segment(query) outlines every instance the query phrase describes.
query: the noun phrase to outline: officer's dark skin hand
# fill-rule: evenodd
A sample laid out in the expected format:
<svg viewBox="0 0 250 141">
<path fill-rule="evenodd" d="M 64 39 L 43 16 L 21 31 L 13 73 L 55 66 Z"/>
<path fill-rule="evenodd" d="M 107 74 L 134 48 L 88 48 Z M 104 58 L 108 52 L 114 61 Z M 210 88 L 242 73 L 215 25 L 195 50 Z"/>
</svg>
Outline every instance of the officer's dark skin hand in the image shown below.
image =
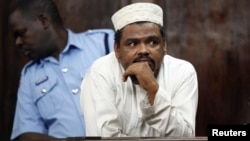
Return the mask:
<svg viewBox="0 0 250 141">
<path fill-rule="evenodd" d="M 28 133 L 25 133 L 19 136 L 20 137 L 16 140 L 19 141 L 42 141 L 56 139 L 56 138 L 46 135 L 38 133 L 30 132 L 26 132 Z"/>
</svg>

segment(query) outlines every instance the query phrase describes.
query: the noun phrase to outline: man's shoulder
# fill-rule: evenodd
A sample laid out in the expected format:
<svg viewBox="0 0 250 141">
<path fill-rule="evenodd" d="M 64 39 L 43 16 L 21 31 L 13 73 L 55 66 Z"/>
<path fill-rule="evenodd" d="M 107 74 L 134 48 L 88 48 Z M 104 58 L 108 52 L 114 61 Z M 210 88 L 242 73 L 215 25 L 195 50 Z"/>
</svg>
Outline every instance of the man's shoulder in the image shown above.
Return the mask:
<svg viewBox="0 0 250 141">
<path fill-rule="evenodd" d="M 164 59 L 164 63 L 170 65 L 178 67 L 179 66 L 181 68 L 185 69 L 194 70 L 194 66 L 193 65 L 190 61 L 180 58 L 175 57 L 170 55 L 165 55 Z"/>
<path fill-rule="evenodd" d="M 178 64 L 179 63 L 184 63 L 184 64 L 188 63 L 189 65 L 190 62 L 184 59 L 180 58 L 170 55 L 165 55 L 164 59 L 166 60 L 164 61 L 170 62 L 174 62 Z"/>
<path fill-rule="evenodd" d="M 114 30 L 112 29 L 105 28 L 101 29 L 90 29 L 84 32 L 87 34 L 91 34 L 89 35 L 94 34 L 100 34 L 98 33 L 104 34 L 102 33 L 107 34 L 114 34 Z"/>
<path fill-rule="evenodd" d="M 43 69 L 46 63 L 46 61 L 43 61 L 46 59 L 41 59 L 37 60 L 31 60 L 26 63 L 22 69 L 22 75 L 26 75 L 31 73 L 34 74 L 32 73 L 37 73 L 43 70 Z"/>
<path fill-rule="evenodd" d="M 100 67 L 102 65 L 112 65 L 113 64 L 114 65 L 117 60 L 115 56 L 115 53 L 114 52 L 110 52 L 110 53 L 106 55 L 99 58 L 93 62 L 93 66 Z"/>
<path fill-rule="evenodd" d="M 113 51 L 114 37 L 114 33 L 113 29 L 109 29 L 108 28 L 104 29 L 94 29 L 88 30 L 84 32 L 75 33 L 70 30 L 67 31 L 69 31 L 68 44 L 74 45 L 74 46 L 82 48 L 91 47 L 90 49 L 93 51 L 101 51 L 102 54 L 108 54 L 108 53 Z"/>
<path fill-rule="evenodd" d="M 22 70 L 24 71 L 22 72 L 26 72 L 29 68 L 31 68 L 36 65 L 36 62 L 33 60 L 31 60 L 27 62 L 24 66 Z"/>
<path fill-rule="evenodd" d="M 76 35 L 77 36 L 90 36 L 103 35 L 107 34 L 110 35 L 114 35 L 114 30 L 112 29 L 106 28 L 102 28 L 104 29 L 91 29 L 81 32 L 74 32 L 68 29 L 68 31 L 72 34 Z"/>
</svg>

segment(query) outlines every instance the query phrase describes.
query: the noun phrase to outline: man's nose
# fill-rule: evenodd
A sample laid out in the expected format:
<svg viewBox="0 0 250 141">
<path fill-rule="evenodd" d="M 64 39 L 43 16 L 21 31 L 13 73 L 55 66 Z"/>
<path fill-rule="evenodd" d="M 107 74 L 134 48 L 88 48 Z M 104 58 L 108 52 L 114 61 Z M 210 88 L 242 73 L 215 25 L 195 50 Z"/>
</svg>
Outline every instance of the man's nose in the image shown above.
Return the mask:
<svg viewBox="0 0 250 141">
<path fill-rule="evenodd" d="M 145 54 L 149 53 L 148 46 L 147 48 L 146 44 L 142 44 L 140 45 L 139 46 L 139 53 L 141 54 Z"/>
<path fill-rule="evenodd" d="M 23 45 L 23 42 L 21 38 L 19 37 L 18 36 L 15 40 L 16 47 L 17 46 L 19 47 Z"/>
</svg>

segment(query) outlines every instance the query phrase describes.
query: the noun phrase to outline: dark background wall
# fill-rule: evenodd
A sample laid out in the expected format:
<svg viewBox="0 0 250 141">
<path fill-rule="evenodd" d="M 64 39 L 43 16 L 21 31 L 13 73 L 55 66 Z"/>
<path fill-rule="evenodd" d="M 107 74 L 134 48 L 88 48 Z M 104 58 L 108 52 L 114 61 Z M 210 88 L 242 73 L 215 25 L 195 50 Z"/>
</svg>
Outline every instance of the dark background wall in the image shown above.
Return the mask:
<svg viewBox="0 0 250 141">
<path fill-rule="evenodd" d="M 165 15 L 164 20 L 167 27 L 168 51 L 170 55 L 190 61 L 195 67 L 198 73 L 199 89 L 199 102 L 197 116 L 197 136 L 207 136 L 207 125 L 214 124 L 241 124 L 250 122 L 250 39 L 250 8 L 250 0 L 146 0 L 158 4 L 163 8 Z M 0 113 L 0 140 L 9 140 L 15 108 L 16 96 L 21 69 L 27 61 L 15 48 L 12 41 L 12 37 L 9 32 L 7 20 L 9 8 L 16 0 L 1 0 L 0 3 Z M 112 28 L 110 17 L 116 10 L 123 6 L 139 0 L 54 0 L 58 6 L 66 27 L 71 29 L 76 32 L 84 31 L 93 28 Z"/>
</svg>

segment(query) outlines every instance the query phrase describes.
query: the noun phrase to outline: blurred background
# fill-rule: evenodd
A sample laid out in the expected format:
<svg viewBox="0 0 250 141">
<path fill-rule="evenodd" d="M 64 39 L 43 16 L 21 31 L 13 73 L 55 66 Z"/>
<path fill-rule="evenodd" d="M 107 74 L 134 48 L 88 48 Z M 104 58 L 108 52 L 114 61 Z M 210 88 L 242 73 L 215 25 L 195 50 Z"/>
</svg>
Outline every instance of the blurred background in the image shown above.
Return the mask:
<svg viewBox="0 0 250 141">
<path fill-rule="evenodd" d="M 58 7 L 66 27 L 71 29 L 76 32 L 80 32 L 95 28 L 113 28 L 110 18 L 113 13 L 120 8 L 128 4 L 140 1 L 146 1 L 158 4 L 163 8 L 165 16 L 164 20 L 166 28 L 168 45 L 168 54 L 191 62 L 197 70 L 199 85 L 199 101 L 197 114 L 196 131 L 196 136 L 207 136 L 207 126 L 213 124 L 219 125 L 228 124 L 239 124 L 250 123 L 250 7 L 250 0 L 54 0 Z M 9 140 L 12 126 L 21 69 L 28 60 L 22 56 L 14 46 L 13 38 L 8 29 L 8 10 L 14 4 L 16 0 L 1 0 L 0 3 L 0 105 L 0 140 Z"/>
</svg>

